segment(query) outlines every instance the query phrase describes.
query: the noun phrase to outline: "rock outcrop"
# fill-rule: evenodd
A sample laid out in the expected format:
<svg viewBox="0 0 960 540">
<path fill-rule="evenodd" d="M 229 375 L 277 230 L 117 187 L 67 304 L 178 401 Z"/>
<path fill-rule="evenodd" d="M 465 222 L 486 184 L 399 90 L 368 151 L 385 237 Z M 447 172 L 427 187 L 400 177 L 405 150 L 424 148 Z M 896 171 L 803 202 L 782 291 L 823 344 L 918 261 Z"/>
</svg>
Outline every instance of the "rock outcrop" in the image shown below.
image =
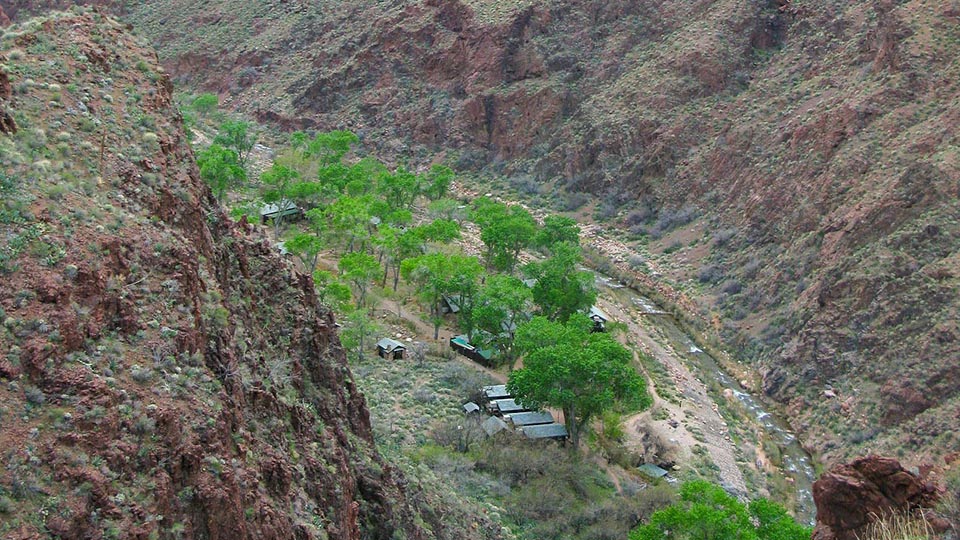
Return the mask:
<svg viewBox="0 0 960 540">
<path fill-rule="evenodd" d="M 16 89 L 13 112 L 27 124 L 15 138 L 0 133 L 0 322 L 0 503 L 0 537 L 25 540 L 53 536 L 63 538 L 351 539 L 496 537 L 499 531 L 481 516 L 455 517 L 406 482 L 401 473 L 377 454 L 365 401 L 355 385 L 338 338 L 333 314 L 317 301 L 311 277 L 299 274 L 264 240 L 227 217 L 199 175 L 167 77 L 152 52 L 127 33 L 127 26 L 95 12 L 76 15 L 55 14 L 20 28 L 3 43 L 4 72 Z"/>
<path fill-rule="evenodd" d="M 817 523 L 813 536 L 813 540 L 856 540 L 863 537 L 867 527 L 879 517 L 899 512 L 909 512 L 919 509 L 932 507 L 938 499 L 938 492 L 935 486 L 904 469 L 896 459 L 874 456 L 869 456 L 833 468 L 813 484 L 813 495 L 817 510 Z"/>
</svg>

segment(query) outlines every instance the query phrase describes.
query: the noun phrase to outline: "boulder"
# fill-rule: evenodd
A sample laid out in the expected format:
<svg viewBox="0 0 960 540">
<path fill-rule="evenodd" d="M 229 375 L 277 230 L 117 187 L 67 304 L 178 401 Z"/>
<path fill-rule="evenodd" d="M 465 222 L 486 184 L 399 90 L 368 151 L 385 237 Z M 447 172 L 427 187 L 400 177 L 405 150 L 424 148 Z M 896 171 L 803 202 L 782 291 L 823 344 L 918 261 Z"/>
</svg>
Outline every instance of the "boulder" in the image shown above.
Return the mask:
<svg viewBox="0 0 960 540">
<path fill-rule="evenodd" d="M 868 456 L 849 463 L 836 466 L 822 476 L 813 484 L 813 494 L 817 512 L 817 521 L 812 540 L 855 540 L 863 535 L 865 528 L 879 516 L 897 512 L 931 507 L 938 499 L 938 493 L 934 485 L 904 469 L 897 460 L 878 456 Z"/>
</svg>

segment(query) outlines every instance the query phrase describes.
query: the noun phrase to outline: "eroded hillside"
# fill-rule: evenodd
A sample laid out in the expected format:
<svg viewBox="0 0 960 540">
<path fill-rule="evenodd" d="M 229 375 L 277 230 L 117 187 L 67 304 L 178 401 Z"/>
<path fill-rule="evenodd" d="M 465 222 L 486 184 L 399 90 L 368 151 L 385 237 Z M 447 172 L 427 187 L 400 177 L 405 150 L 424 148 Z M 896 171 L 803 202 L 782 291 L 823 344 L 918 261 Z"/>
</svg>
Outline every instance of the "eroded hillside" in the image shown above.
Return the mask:
<svg viewBox="0 0 960 540">
<path fill-rule="evenodd" d="M 693 284 L 705 318 L 718 317 L 724 337 L 762 374 L 762 390 L 786 405 L 795 426 L 829 462 L 841 454 L 906 449 L 916 458 L 958 447 L 960 329 L 957 325 L 960 230 L 958 123 L 960 119 L 960 4 L 954 0 L 871 1 L 751 0 L 637 2 L 588 0 L 351 2 L 243 2 L 220 0 L 197 7 L 191 2 L 144 2 L 129 18 L 161 48 L 162 59 L 177 80 L 224 95 L 236 107 L 283 127 L 351 128 L 381 152 L 449 151 L 463 168 L 497 172 L 550 187 L 592 191 L 621 212 L 622 225 L 643 231 L 685 222 L 702 240 L 686 249 L 691 235 L 671 237 L 686 268 L 675 280 Z"/>
<path fill-rule="evenodd" d="M 438 538 L 497 537 L 499 529 L 482 516 L 462 515 L 413 487 L 375 451 L 367 408 L 347 366 L 331 312 L 317 302 L 311 278 L 298 273 L 247 227 L 228 219 L 200 178 L 171 96 L 172 84 L 152 53 L 120 24 L 95 13 L 50 16 L 6 29 L 0 44 L 0 299 L 0 533 L 4 538 Z"/>
</svg>

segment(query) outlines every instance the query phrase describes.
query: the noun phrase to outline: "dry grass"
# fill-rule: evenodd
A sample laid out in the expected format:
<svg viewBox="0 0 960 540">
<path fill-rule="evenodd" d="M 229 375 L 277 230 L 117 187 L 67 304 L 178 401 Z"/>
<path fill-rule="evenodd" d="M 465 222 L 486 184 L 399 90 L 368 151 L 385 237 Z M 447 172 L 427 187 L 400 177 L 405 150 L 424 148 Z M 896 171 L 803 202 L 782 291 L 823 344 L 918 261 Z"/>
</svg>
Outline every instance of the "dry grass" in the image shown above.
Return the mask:
<svg viewBox="0 0 960 540">
<path fill-rule="evenodd" d="M 858 540 L 926 540 L 938 537 L 922 512 L 915 514 L 898 512 L 880 517 L 870 525 L 862 536 L 858 535 Z"/>
</svg>

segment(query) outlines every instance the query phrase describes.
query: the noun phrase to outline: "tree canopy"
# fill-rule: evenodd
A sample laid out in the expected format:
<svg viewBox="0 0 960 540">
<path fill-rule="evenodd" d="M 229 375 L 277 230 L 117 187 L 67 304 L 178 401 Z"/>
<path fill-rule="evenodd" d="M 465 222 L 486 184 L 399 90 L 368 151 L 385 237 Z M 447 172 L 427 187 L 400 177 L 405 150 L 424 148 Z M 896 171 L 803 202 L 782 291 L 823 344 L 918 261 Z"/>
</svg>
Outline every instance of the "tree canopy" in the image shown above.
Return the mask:
<svg viewBox="0 0 960 540">
<path fill-rule="evenodd" d="M 222 201 L 227 189 L 238 184 L 246 179 L 246 172 L 240 163 L 236 152 L 217 144 L 213 144 L 197 154 L 197 161 L 200 171 L 201 179 L 209 185 L 218 201 Z"/>
<path fill-rule="evenodd" d="M 647 408 L 652 401 L 646 390 L 645 384 L 632 365 L 632 353 L 607 333 L 591 333 L 592 322 L 585 315 L 576 314 L 565 323 L 551 321 L 539 316 L 518 328 L 515 346 L 524 355 L 524 367 L 510 373 L 507 388 L 524 406 L 535 409 L 550 406 L 562 409 L 568 431 L 574 446 L 578 445 L 581 428 L 589 423 L 590 419 L 613 407 L 618 401 L 627 400 L 639 408 Z"/>
<path fill-rule="evenodd" d="M 487 249 L 487 262 L 491 267 L 501 271 L 512 272 L 516 266 L 521 251 L 531 244 L 537 232 L 537 225 L 532 215 L 522 207 L 514 206 L 505 209 L 501 208 L 494 203 L 474 212 L 475 218 L 480 220 L 481 226 L 481 238 Z"/>
<path fill-rule="evenodd" d="M 718 486 L 701 480 L 684 483 L 680 490 L 680 501 L 653 514 L 649 522 L 634 529 L 629 536 L 629 540 L 808 540 L 811 535 L 811 530 L 796 523 L 781 506 L 764 499 L 755 500 L 745 505 Z"/>
<path fill-rule="evenodd" d="M 449 255 L 442 253 L 431 253 L 402 261 L 401 272 L 405 280 L 417 286 L 419 299 L 429 306 L 432 320 L 434 324 L 434 339 L 437 339 L 442 318 L 441 303 L 444 297 L 455 297 L 461 302 L 465 301 L 476 292 L 477 281 L 482 272 L 482 267 L 475 257 L 460 255 Z"/>
<path fill-rule="evenodd" d="M 539 308 L 540 314 L 552 320 L 566 321 L 574 313 L 586 311 L 593 305 L 596 299 L 595 277 L 591 272 L 578 270 L 582 257 L 579 246 L 565 241 L 552 245 L 552 255 L 544 261 L 530 263 L 524 267 L 524 273 L 536 282 L 532 288 L 533 301 Z"/>
<path fill-rule="evenodd" d="M 220 125 L 218 133 L 213 142 L 227 148 L 234 150 L 237 154 L 240 166 L 245 167 L 248 156 L 250 151 L 253 147 L 256 139 L 255 135 L 250 131 L 250 124 L 243 121 L 237 121 L 229 120 L 224 122 Z"/>
</svg>

